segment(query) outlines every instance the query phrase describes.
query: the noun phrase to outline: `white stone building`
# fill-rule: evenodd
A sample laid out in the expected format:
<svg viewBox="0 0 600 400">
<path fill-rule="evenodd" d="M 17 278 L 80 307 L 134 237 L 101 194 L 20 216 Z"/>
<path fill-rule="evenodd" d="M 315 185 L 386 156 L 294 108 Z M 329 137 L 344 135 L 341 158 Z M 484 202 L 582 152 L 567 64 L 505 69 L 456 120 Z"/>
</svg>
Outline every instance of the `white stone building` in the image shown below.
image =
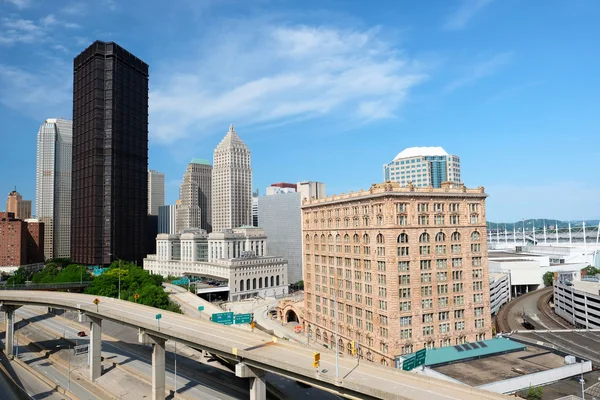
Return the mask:
<svg viewBox="0 0 600 400">
<path fill-rule="evenodd" d="M 200 158 L 194 158 L 188 165 L 184 174 L 182 183 L 180 187 L 180 197 L 181 203 L 177 210 L 177 232 L 181 232 L 186 229 L 201 228 L 211 233 L 212 229 L 212 167 L 208 161 Z"/>
<path fill-rule="evenodd" d="M 180 235 L 161 234 L 157 236 L 157 254 L 148 256 L 144 260 L 143 267 L 152 273 L 164 276 L 202 276 L 227 280 L 231 301 L 237 301 L 247 298 L 286 295 L 288 291 L 288 271 L 287 261 L 281 257 L 272 257 L 268 255 L 267 238 L 261 228 L 245 227 L 208 234 L 203 229 L 185 231 Z"/>
<path fill-rule="evenodd" d="M 235 131 L 232 124 L 229 131 L 216 148 L 214 152 L 212 179 L 212 231 L 217 232 L 241 226 L 248 226 L 253 224 L 252 215 L 252 174 L 250 152 L 248 148 L 242 141 Z"/>
<path fill-rule="evenodd" d="M 44 223 L 44 246 L 45 258 L 70 258 L 71 215 L 72 141 L 72 121 L 58 118 L 48 119 L 41 126 L 38 133 L 37 144 L 36 189 L 36 214 L 40 221 Z"/>
</svg>

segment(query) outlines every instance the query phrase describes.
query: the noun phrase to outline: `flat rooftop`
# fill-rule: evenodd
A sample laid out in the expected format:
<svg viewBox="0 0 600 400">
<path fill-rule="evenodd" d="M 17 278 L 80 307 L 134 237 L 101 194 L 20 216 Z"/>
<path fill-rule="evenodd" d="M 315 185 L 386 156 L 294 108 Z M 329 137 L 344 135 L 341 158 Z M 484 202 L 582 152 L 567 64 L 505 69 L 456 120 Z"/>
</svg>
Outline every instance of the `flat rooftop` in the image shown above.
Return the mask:
<svg viewBox="0 0 600 400">
<path fill-rule="evenodd" d="M 582 281 L 578 280 L 574 280 L 573 282 L 572 280 L 573 287 L 578 290 L 593 294 L 598 296 L 600 293 L 600 282 Z"/>
<path fill-rule="evenodd" d="M 524 350 L 516 352 L 491 356 L 484 358 L 455 363 L 437 367 L 431 367 L 436 371 L 472 386 L 477 386 L 521 376 L 521 374 L 512 370 L 512 368 L 518 369 L 528 374 L 547 370 L 564 366 L 564 358 L 547 350 L 532 346 L 527 346 Z"/>
<path fill-rule="evenodd" d="M 488 259 L 497 258 L 519 258 L 523 257 L 523 253 L 518 253 L 503 251 L 495 251 L 492 250 L 488 251 Z"/>
</svg>

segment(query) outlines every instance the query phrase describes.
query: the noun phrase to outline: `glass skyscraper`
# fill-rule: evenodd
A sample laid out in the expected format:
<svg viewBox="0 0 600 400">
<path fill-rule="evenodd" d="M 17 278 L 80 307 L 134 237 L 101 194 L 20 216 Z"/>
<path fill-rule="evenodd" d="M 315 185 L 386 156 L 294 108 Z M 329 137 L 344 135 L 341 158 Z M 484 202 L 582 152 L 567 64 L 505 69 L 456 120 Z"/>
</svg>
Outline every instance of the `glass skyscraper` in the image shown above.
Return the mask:
<svg viewBox="0 0 600 400">
<path fill-rule="evenodd" d="M 46 259 L 53 258 L 70 258 L 71 200 L 72 142 L 72 121 L 58 118 L 48 119 L 41 126 L 38 132 L 37 145 L 36 190 L 36 215 L 39 220 L 44 223 L 44 255 Z"/>
<path fill-rule="evenodd" d="M 117 259 L 140 262 L 145 257 L 148 198 L 148 64 L 113 42 L 96 41 L 74 59 L 73 132 L 73 156 L 71 257 L 73 262 L 90 265 L 106 265 Z"/>
<path fill-rule="evenodd" d="M 427 187 L 440 188 L 442 182 L 450 181 L 456 183 L 461 183 L 460 160 L 458 156 L 450 155 L 441 147 L 414 147 L 405 149 L 396 156 L 393 161 L 383 166 L 384 181 L 396 182 L 404 186 L 410 182 L 417 187 Z"/>
</svg>

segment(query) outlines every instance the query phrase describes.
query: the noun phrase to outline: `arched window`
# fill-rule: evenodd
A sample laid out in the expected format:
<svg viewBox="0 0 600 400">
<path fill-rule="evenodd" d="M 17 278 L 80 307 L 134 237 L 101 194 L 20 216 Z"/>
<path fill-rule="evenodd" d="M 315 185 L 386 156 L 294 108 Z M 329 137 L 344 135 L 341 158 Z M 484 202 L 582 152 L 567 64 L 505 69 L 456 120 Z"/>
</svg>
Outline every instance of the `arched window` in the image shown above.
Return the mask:
<svg viewBox="0 0 600 400">
<path fill-rule="evenodd" d="M 317 328 L 316 331 L 316 339 L 320 341 L 321 339 L 321 332 L 319 328 Z"/>
<path fill-rule="evenodd" d="M 345 234 L 344 238 L 344 242 L 346 243 L 350 243 L 350 238 L 348 234 Z"/>
<path fill-rule="evenodd" d="M 317 234 L 315 234 L 313 240 L 314 238 L 314 242 L 317 243 L 319 242 L 319 238 Z"/>
<path fill-rule="evenodd" d="M 256 289 L 256 278 L 253 278 L 253 289 Z"/>
<path fill-rule="evenodd" d="M 368 351 L 366 356 L 367 360 L 372 362 L 372 353 L 369 351 Z"/>
<path fill-rule="evenodd" d="M 354 243 L 358 244 L 360 241 L 359 236 L 358 234 L 354 234 L 353 239 Z"/>
<path fill-rule="evenodd" d="M 365 233 L 363 236 L 363 243 L 365 244 L 369 244 L 370 240 L 369 235 Z"/>
<path fill-rule="evenodd" d="M 352 346 L 351 342 L 348 342 L 347 345 L 347 353 L 348 355 L 352 355 Z"/>
<path fill-rule="evenodd" d="M 341 243 L 341 237 L 338 233 L 336 236 L 336 243 Z"/>
<path fill-rule="evenodd" d="M 250 290 L 251 286 L 250 285 L 250 279 L 247 279 L 246 282 L 246 290 Z"/>
<path fill-rule="evenodd" d="M 451 240 L 454 241 L 460 241 L 461 237 L 460 233 L 458 232 L 453 232 L 451 236 Z"/>
<path fill-rule="evenodd" d="M 426 232 L 425 232 L 420 235 L 419 240 L 420 243 L 428 243 L 430 240 L 430 235 Z"/>
<path fill-rule="evenodd" d="M 276 285 L 279 286 L 280 284 L 280 279 L 278 274 L 276 277 Z"/>
<path fill-rule="evenodd" d="M 274 278 L 275 277 L 271 276 L 270 281 L 270 286 L 273 287 L 274 285 Z"/>
<path fill-rule="evenodd" d="M 269 279 L 270 278 L 266 277 L 264 279 L 264 284 L 265 288 L 269 287 Z"/>
<path fill-rule="evenodd" d="M 398 236 L 397 241 L 399 243 L 408 243 L 408 235 L 406 233 L 402 233 Z"/>
<path fill-rule="evenodd" d="M 344 348 L 344 343 L 342 339 L 339 339 L 338 344 L 340 349 L 342 349 L 342 353 Z"/>
<path fill-rule="evenodd" d="M 442 232 L 438 232 L 435 237 L 435 241 L 438 242 L 442 242 L 446 240 L 446 235 Z"/>
<path fill-rule="evenodd" d="M 307 234 L 305 237 L 305 241 L 308 242 L 310 242 L 310 236 Z"/>
<path fill-rule="evenodd" d="M 262 289 L 263 285 L 263 282 L 262 277 L 259 277 L 258 283 L 259 285 L 259 289 Z"/>
<path fill-rule="evenodd" d="M 241 280 L 240 283 L 240 291 L 244 291 L 244 280 Z"/>
<path fill-rule="evenodd" d="M 378 234 L 376 238 L 377 245 L 378 244 L 383 244 L 385 243 L 384 236 L 382 234 Z"/>
<path fill-rule="evenodd" d="M 328 243 L 333 243 L 333 237 L 330 233 L 328 236 Z"/>
<path fill-rule="evenodd" d="M 326 239 L 324 234 L 322 234 L 321 237 L 321 243 L 326 243 Z"/>
<path fill-rule="evenodd" d="M 480 233 L 477 231 L 473 231 L 475 232 L 472 232 L 471 236 L 471 240 L 474 241 L 479 241 L 480 239 Z"/>
</svg>

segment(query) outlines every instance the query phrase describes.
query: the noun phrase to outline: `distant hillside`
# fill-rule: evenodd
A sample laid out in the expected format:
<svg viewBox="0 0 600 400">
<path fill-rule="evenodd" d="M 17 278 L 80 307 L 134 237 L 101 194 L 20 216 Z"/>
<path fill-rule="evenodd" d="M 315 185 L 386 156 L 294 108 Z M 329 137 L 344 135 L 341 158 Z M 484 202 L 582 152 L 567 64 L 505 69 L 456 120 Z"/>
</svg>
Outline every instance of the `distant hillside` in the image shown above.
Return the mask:
<svg viewBox="0 0 600 400">
<path fill-rule="evenodd" d="M 558 224 L 558 228 L 567 228 L 569 224 L 569 221 L 557 221 L 554 219 L 525 219 L 525 230 L 531 230 L 535 225 L 536 230 L 541 228 L 545 225 L 547 227 L 553 227 Z M 509 232 L 516 228 L 518 230 L 523 228 L 523 221 L 507 223 L 492 222 L 488 220 L 487 225 L 488 229 L 493 230 L 500 229 L 502 230 L 506 228 Z M 600 221 L 600 220 L 586 220 L 585 223 L 586 227 L 597 227 Z M 571 227 L 573 228 L 582 226 L 582 220 L 577 221 L 571 221 Z"/>
</svg>

